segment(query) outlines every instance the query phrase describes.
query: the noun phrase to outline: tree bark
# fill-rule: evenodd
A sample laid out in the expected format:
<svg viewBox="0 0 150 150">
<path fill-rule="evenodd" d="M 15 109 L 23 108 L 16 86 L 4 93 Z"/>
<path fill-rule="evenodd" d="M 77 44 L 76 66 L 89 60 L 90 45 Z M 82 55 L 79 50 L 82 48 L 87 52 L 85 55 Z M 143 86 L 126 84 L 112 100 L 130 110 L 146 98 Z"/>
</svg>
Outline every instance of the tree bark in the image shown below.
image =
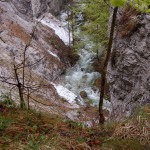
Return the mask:
<svg viewBox="0 0 150 150">
<path fill-rule="evenodd" d="M 106 80 L 106 75 L 108 63 L 111 55 L 111 51 L 113 42 L 113 38 L 114 34 L 115 24 L 117 16 L 118 7 L 115 7 L 113 11 L 112 21 L 111 26 L 109 40 L 107 51 L 103 65 L 103 67 L 101 77 L 101 88 L 100 92 L 101 90 L 99 105 L 99 122 L 100 124 L 104 124 L 105 120 L 103 112 L 103 102 L 105 90 Z"/>
<path fill-rule="evenodd" d="M 17 82 L 17 86 L 19 94 L 20 100 L 20 107 L 21 109 L 25 109 L 26 108 L 25 103 L 23 96 L 22 86 L 19 80 L 19 79 L 16 67 L 15 68 L 15 64 L 14 63 L 14 67 L 15 77 Z"/>
</svg>

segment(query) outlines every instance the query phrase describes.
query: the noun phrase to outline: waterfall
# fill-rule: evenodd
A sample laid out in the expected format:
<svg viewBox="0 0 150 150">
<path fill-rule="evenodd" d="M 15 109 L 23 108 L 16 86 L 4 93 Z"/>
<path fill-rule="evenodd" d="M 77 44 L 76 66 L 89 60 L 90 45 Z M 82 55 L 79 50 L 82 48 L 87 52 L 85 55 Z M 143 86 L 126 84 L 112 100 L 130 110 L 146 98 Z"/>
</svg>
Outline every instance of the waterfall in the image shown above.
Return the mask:
<svg viewBox="0 0 150 150">
<path fill-rule="evenodd" d="M 86 44 L 86 46 L 78 51 L 78 54 L 80 57 L 79 61 L 71 68 L 70 68 L 67 70 L 65 75 L 63 75 L 62 80 L 63 82 L 58 85 L 55 85 L 55 87 L 59 95 L 67 100 L 68 100 L 68 102 L 73 104 L 84 105 L 88 99 L 89 100 L 90 100 L 92 106 L 98 106 L 100 94 L 99 89 L 93 85 L 94 81 L 98 78 L 100 77 L 100 73 L 94 71 L 94 68 L 92 67 L 93 59 L 95 58 L 96 54 L 91 50 L 92 44 L 88 39 L 87 37 L 83 37 L 85 38 L 83 39 Z M 63 27 L 67 27 L 68 22 L 66 21 L 67 19 L 67 11 L 64 10 L 60 13 L 59 18 L 59 19 L 62 23 Z M 110 102 L 106 100 L 104 100 L 104 108 L 109 110 L 110 108 Z M 84 99 L 80 96 L 80 92 L 82 91 L 86 92 L 87 96 L 86 99 Z M 80 15 L 79 18 L 82 18 Z M 77 31 L 80 32 L 80 30 Z"/>
</svg>

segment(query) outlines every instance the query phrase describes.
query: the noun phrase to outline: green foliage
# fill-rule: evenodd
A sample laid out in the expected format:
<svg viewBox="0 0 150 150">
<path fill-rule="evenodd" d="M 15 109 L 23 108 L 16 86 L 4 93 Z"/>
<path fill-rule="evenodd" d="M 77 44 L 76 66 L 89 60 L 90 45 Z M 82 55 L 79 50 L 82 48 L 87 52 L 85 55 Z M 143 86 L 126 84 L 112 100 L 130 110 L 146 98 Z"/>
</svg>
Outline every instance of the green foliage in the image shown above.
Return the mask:
<svg viewBox="0 0 150 150">
<path fill-rule="evenodd" d="M 143 13 L 150 13 L 150 7 L 149 9 L 150 4 L 150 0 L 130 0 L 130 5 L 136 9 Z M 110 3 L 115 7 L 121 7 L 125 6 L 125 5 L 127 2 L 127 0 L 110 0 Z"/>
<path fill-rule="evenodd" d="M 115 7 L 125 7 L 125 5 L 129 2 L 126 0 L 81 0 L 80 2 L 73 6 L 72 12 L 73 12 L 71 24 L 74 26 L 74 46 L 73 44 L 74 50 L 78 51 L 79 49 L 86 48 L 86 47 L 90 42 L 91 49 L 98 54 L 98 53 L 102 53 L 103 49 L 104 50 L 103 46 L 106 47 L 107 47 L 109 35 L 108 37 L 108 25 L 110 14 L 110 9 L 109 11 L 110 5 L 111 5 Z M 150 0 L 130 0 L 130 5 L 138 10 L 143 13 L 150 13 L 149 4 L 150 6 Z M 80 12 L 83 16 L 84 20 L 81 22 L 80 26 L 76 25 L 79 23 L 76 23 L 76 17 Z M 80 27 L 80 30 L 78 30 L 78 27 Z"/>
<path fill-rule="evenodd" d="M 121 7 L 125 6 L 125 5 L 127 1 L 128 0 L 110 0 L 110 3 L 115 7 Z"/>
<path fill-rule="evenodd" d="M 150 0 L 130 0 L 130 2 L 131 6 L 132 6 L 136 9 L 143 13 L 150 13 L 150 7 L 149 9 L 150 4 Z"/>
<path fill-rule="evenodd" d="M 127 0 L 86 0 L 81 0 L 81 6 L 83 7 L 78 7 L 78 12 L 81 11 L 84 17 L 83 23 L 81 27 L 81 34 L 84 35 L 88 36 L 88 37 L 92 43 L 93 41 L 92 50 L 95 51 L 95 52 L 103 48 L 100 46 L 106 46 L 108 43 L 108 25 L 110 14 L 109 15 L 110 10 L 109 9 L 110 4 L 115 7 L 125 7 L 126 3 L 127 5 Z M 150 0 L 131 0 L 130 2 L 131 6 L 137 9 L 142 12 L 150 13 L 149 4 L 150 6 Z M 84 44 L 79 44 L 82 45 Z"/>
<path fill-rule="evenodd" d="M 139 142 L 137 139 L 122 139 L 118 138 L 120 139 L 116 138 L 115 138 L 108 140 L 107 143 L 106 143 L 103 145 L 106 149 L 106 147 L 109 148 L 111 147 L 112 148 L 115 150 L 142 150 L 143 148 L 143 147 Z"/>
<path fill-rule="evenodd" d="M 78 127 L 83 128 L 83 124 L 80 122 L 76 122 L 71 120 L 67 120 L 67 121 L 69 124 L 71 128 L 77 128 Z"/>
<path fill-rule="evenodd" d="M 13 119 L 9 118 L 6 118 L 2 116 L 0 116 L 0 133 L 6 128 L 13 123 Z"/>
<path fill-rule="evenodd" d="M 42 114 L 31 110 L 31 111 L 22 110 L 17 108 L 8 107 L 1 105 L 0 116 L 0 149 L 17 149 L 18 147 L 25 150 L 53 149 L 61 150 L 70 149 L 87 149 L 88 146 L 90 150 L 91 149 L 99 149 L 130 150 L 137 150 L 146 149 L 146 144 L 141 144 L 139 141 L 139 136 L 141 136 L 139 133 L 135 134 L 132 138 L 127 137 L 123 138 L 119 136 L 113 136 L 116 131 L 117 126 L 119 127 L 118 129 L 127 127 L 127 131 L 132 129 L 137 126 L 142 125 L 140 132 L 147 133 L 145 130 L 150 121 L 149 116 L 150 105 L 145 106 L 138 110 L 138 114 L 134 118 L 130 118 L 127 122 L 117 123 L 119 122 L 107 123 L 103 128 L 103 129 L 98 126 L 97 127 L 89 128 L 84 127 L 82 123 L 77 122 L 69 120 L 64 121 L 63 119 L 51 114 Z M 123 129 L 118 131 L 122 131 L 123 135 L 127 135 Z M 128 124 L 129 122 L 133 122 L 133 124 Z M 136 117 L 140 115 L 140 119 Z M 148 145 L 147 149 L 149 149 Z"/>
<path fill-rule="evenodd" d="M 15 107 L 15 104 L 13 100 L 8 97 L 10 96 L 4 95 L 0 96 L 2 97 L 2 103 L 7 106 L 12 107 L 10 106 Z"/>
<path fill-rule="evenodd" d="M 101 45 L 102 46 L 106 46 L 108 42 L 108 30 L 109 12 L 109 8 L 108 3 L 104 2 L 104 0 L 86 0 L 82 0 L 82 11 L 81 9 L 84 19 L 83 24 L 81 27 L 81 33 L 82 35 L 86 35 L 93 44 L 91 44 L 92 46 L 92 50 L 96 52 L 102 49 Z"/>
</svg>

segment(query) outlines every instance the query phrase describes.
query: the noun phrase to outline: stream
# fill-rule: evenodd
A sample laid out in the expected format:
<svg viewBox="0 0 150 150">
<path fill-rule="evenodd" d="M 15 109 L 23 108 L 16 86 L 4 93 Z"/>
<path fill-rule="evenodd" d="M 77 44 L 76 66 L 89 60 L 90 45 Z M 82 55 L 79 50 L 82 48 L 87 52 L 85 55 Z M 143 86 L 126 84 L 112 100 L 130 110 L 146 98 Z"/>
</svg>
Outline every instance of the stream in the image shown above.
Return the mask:
<svg viewBox="0 0 150 150">
<path fill-rule="evenodd" d="M 100 78 L 100 73 L 94 71 L 94 69 L 92 66 L 93 60 L 96 56 L 96 52 L 95 54 L 91 49 L 91 44 L 87 37 L 82 37 L 84 41 L 86 46 L 78 51 L 78 54 L 80 57 L 79 61 L 71 68 L 67 69 L 66 73 L 62 78 L 63 83 L 60 85 L 55 86 L 56 89 L 60 96 L 68 100 L 69 103 L 81 105 L 85 105 L 87 102 L 91 104 L 90 105 L 94 106 L 98 106 L 99 102 L 100 93 L 98 88 L 95 86 L 94 85 L 95 80 L 99 78 Z M 67 13 L 64 9 L 60 14 L 58 18 L 61 22 L 63 27 L 66 28 L 67 28 L 68 23 L 67 20 Z M 104 103 L 103 108 L 109 110 L 110 110 L 110 103 L 109 101 L 104 99 Z M 82 92 L 86 93 L 86 94 L 85 98 L 82 98 L 80 92 Z M 83 16 L 79 15 L 79 19 L 82 19 L 82 17 Z M 77 31 L 80 32 L 80 30 Z"/>
</svg>

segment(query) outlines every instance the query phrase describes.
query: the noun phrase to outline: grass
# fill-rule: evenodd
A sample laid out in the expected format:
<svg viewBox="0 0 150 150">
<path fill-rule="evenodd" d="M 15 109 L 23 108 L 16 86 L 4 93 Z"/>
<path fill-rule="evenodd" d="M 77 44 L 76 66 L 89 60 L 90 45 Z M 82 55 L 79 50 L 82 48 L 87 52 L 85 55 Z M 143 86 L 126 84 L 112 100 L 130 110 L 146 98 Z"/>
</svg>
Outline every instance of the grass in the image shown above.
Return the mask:
<svg viewBox="0 0 150 150">
<path fill-rule="evenodd" d="M 3 104 L 0 104 L 0 149 L 4 150 L 15 149 L 15 150 L 20 149 L 30 150 L 31 149 L 35 150 L 42 149 L 42 150 L 49 149 L 51 150 L 54 149 L 58 150 L 75 149 L 79 147 L 83 148 L 87 146 L 86 142 L 90 141 L 94 141 L 94 137 L 93 132 L 90 132 L 90 129 L 87 129 L 83 128 L 82 124 L 74 122 L 69 120 L 65 122 L 59 117 L 55 115 L 49 114 L 43 114 L 33 111 L 22 110 L 18 108 L 11 107 L 7 107 Z M 95 137 L 99 139 L 100 141 L 100 137 Z"/>
<path fill-rule="evenodd" d="M 107 123 L 103 128 L 97 127 L 87 128 L 82 125 L 82 123 L 72 122 L 74 121 L 68 120 L 64 121 L 61 117 L 51 114 L 43 114 L 32 110 L 28 111 L 26 110 L 22 110 L 13 106 L 7 107 L 5 103 L 0 103 L 0 149 L 3 150 L 63 150 L 141 150 L 146 148 L 149 149 L 148 142 L 144 144 L 140 143 L 140 138 L 138 138 L 138 134 L 134 136 L 130 137 L 131 136 L 125 137 L 119 135 L 126 135 L 127 131 L 121 130 L 122 127 L 126 127 L 130 122 L 136 123 L 134 124 L 139 126 L 138 127 L 145 124 L 143 120 L 138 124 L 135 115 L 133 118 L 121 123 Z M 149 117 L 149 111 L 150 106 L 147 106 L 138 113 L 143 118 Z M 121 132 L 120 131 L 118 135 L 118 128 Z M 147 119 L 147 124 L 149 123 Z"/>
</svg>

